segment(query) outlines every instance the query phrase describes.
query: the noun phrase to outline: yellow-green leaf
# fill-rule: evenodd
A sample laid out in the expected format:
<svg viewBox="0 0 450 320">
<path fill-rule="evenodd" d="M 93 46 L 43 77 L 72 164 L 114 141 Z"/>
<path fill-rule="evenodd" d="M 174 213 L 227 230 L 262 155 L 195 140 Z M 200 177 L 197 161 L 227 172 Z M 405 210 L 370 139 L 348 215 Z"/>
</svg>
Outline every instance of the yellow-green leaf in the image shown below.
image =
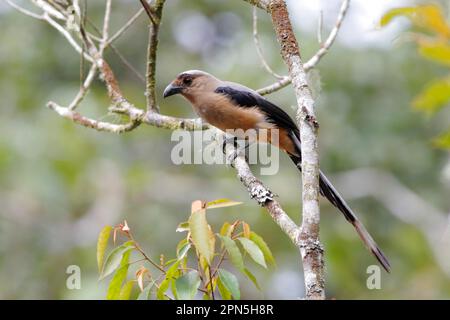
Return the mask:
<svg viewBox="0 0 450 320">
<path fill-rule="evenodd" d="M 226 236 L 230 236 L 229 232 L 231 225 L 229 222 L 225 222 L 222 226 L 220 230 L 220 235 Z"/>
<path fill-rule="evenodd" d="M 220 238 L 228 254 L 233 265 L 240 271 L 244 273 L 244 263 L 243 258 L 238 246 L 237 245 L 234 240 L 233 241 L 230 237 L 226 236 L 219 235 Z"/>
<path fill-rule="evenodd" d="M 418 109 L 426 112 L 432 114 L 440 110 L 445 104 L 449 102 L 450 98 L 450 78 L 436 80 L 427 85 L 423 91 L 413 100 L 413 106 Z"/>
<path fill-rule="evenodd" d="M 261 289 L 258 282 L 257 281 L 256 277 L 247 269 L 246 270 L 245 268 L 244 273 L 247 277 L 249 279 L 250 279 L 257 289 L 261 291 Z"/>
<path fill-rule="evenodd" d="M 262 237 L 252 231 L 250 234 L 250 240 L 251 240 L 259 247 L 263 254 L 266 262 L 270 264 L 275 265 L 275 260 L 271 251 L 269 247 Z"/>
<path fill-rule="evenodd" d="M 161 283 L 156 293 L 156 296 L 158 300 L 165 300 L 165 294 L 168 289 L 170 285 L 172 280 L 176 279 L 178 274 L 178 267 L 180 263 L 181 260 L 176 260 L 167 271 L 165 275 L 165 278 Z"/>
<path fill-rule="evenodd" d="M 210 264 L 213 258 L 214 254 L 215 238 L 213 233 L 206 219 L 206 209 L 202 209 L 192 213 L 189 219 L 189 223 L 191 234 L 192 240 L 195 246 L 198 251 L 206 260 Z"/>
<path fill-rule="evenodd" d="M 436 33 L 441 37 L 450 38 L 450 27 L 446 21 L 445 17 L 441 8 L 442 7 L 433 4 L 429 5 L 420 5 L 415 7 L 411 7 L 395 8 L 390 10 L 385 14 L 383 16 L 380 21 L 380 25 L 384 26 L 391 22 L 394 18 L 400 16 L 404 16 L 410 19 L 412 23 L 416 26 Z"/>
<path fill-rule="evenodd" d="M 224 269 L 219 269 L 218 273 L 220 281 L 221 281 L 223 285 L 231 294 L 234 299 L 239 300 L 240 298 L 240 294 L 239 283 L 236 277 L 231 273 Z"/>
<path fill-rule="evenodd" d="M 206 204 L 206 208 L 209 209 L 213 209 L 226 207 L 239 205 L 243 203 L 241 202 L 239 202 L 224 198 L 225 199 L 220 199 L 209 202 Z"/>
<path fill-rule="evenodd" d="M 102 271 L 103 267 L 103 261 L 108 242 L 112 230 L 112 226 L 105 226 L 101 231 L 99 234 L 97 244 L 97 260 L 99 273 Z"/>
<path fill-rule="evenodd" d="M 419 41 L 419 50 L 420 54 L 427 58 L 445 65 L 450 66 L 450 43 L 443 41 Z"/>
<path fill-rule="evenodd" d="M 385 26 L 390 23 L 393 19 L 399 16 L 404 16 L 412 18 L 413 16 L 416 12 L 416 8 L 414 7 L 403 7 L 399 8 L 394 8 L 385 13 L 382 17 L 380 21 L 380 26 Z"/>
<path fill-rule="evenodd" d="M 169 287 L 171 280 L 166 278 L 160 284 L 158 289 L 156 293 L 156 296 L 157 300 L 165 300 L 167 299 L 165 295 L 165 294 Z"/>
<path fill-rule="evenodd" d="M 109 285 L 106 298 L 109 300 L 115 300 L 119 299 L 121 290 L 122 284 L 126 278 L 128 272 L 129 264 L 130 251 L 126 251 L 122 256 L 122 258 L 120 262 L 120 268 L 118 268 L 111 281 Z"/>
<path fill-rule="evenodd" d="M 247 222 L 242 222 L 242 226 L 245 239 L 246 238 L 250 238 L 250 232 L 251 232 L 249 224 L 245 223 Z"/>
<path fill-rule="evenodd" d="M 265 268 L 267 268 L 267 267 L 263 253 L 261 250 L 253 241 L 243 237 L 239 237 L 238 239 L 241 243 L 246 252 L 249 253 L 250 257 L 257 263 Z"/>
<path fill-rule="evenodd" d="M 436 147 L 444 149 L 450 149 L 450 131 L 446 132 L 447 133 L 442 134 L 433 140 L 433 143 Z"/>
<path fill-rule="evenodd" d="M 127 282 L 126 282 L 124 286 L 121 288 L 119 296 L 119 300 L 129 300 L 131 295 L 131 294 L 134 284 L 135 281 L 131 280 Z"/>
<path fill-rule="evenodd" d="M 227 288 L 222 282 L 219 276 L 217 279 L 217 286 L 220 294 L 222 298 L 222 300 L 231 300 L 231 296 L 232 297 L 230 292 Z"/>
<path fill-rule="evenodd" d="M 177 227 L 176 232 L 188 232 L 189 230 L 189 224 L 187 221 L 185 222 L 180 223 Z"/>
<path fill-rule="evenodd" d="M 111 251 L 106 260 L 103 266 L 103 269 L 100 276 L 100 280 L 104 279 L 106 277 L 116 270 L 117 267 L 119 267 L 122 257 L 125 253 L 133 249 L 134 249 L 133 242 L 129 241 Z"/>
</svg>

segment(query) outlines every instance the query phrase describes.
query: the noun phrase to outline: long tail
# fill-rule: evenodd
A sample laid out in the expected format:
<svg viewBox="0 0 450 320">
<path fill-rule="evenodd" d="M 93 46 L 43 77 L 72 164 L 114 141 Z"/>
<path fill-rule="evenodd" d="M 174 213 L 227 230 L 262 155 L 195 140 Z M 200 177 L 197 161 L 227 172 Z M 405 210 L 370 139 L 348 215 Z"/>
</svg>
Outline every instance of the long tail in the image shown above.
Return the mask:
<svg viewBox="0 0 450 320">
<path fill-rule="evenodd" d="M 391 267 L 389 261 L 361 222 L 356 216 L 351 209 L 321 170 L 320 175 L 319 183 L 321 195 L 328 199 L 332 204 L 342 212 L 346 219 L 348 221 L 353 225 L 365 245 L 372 253 L 388 273 Z M 301 172 L 301 158 L 290 154 L 292 160 Z M 299 141 L 294 141 L 298 149 L 300 149 L 300 145 Z M 300 150 L 298 150 L 298 151 L 300 155 Z"/>
</svg>

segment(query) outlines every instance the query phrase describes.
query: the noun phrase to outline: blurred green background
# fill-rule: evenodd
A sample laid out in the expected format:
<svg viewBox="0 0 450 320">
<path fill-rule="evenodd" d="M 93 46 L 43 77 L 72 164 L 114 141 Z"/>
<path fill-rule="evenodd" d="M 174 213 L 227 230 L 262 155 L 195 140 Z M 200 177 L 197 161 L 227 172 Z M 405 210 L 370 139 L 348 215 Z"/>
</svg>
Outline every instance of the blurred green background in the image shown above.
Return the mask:
<svg viewBox="0 0 450 320">
<path fill-rule="evenodd" d="M 79 87 L 79 58 L 63 38 L 48 25 L 18 13 L 2 1 L 0 10 L 0 299 L 103 299 L 106 292 L 106 282 L 98 282 L 95 250 L 97 234 L 105 224 L 114 225 L 126 219 L 141 244 L 156 260 L 161 252 L 169 257 L 174 255 L 176 243 L 184 236 L 174 232 L 178 223 L 187 219 L 192 200 L 228 198 L 245 203 L 240 206 L 213 211 L 209 219 L 216 228 L 225 221 L 244 220 L 265 239 L 274 252 L 278 268 L 266 271 L 254 268 L 263 288 L 262 294 L 255 290 L 250 282 L 242 280 L 243 299 L 267 298 L 292 299 L 304 296 L 299 253 L 265 212 L 251 199 L 231 169 L 224 166 L 174 165 L 170 162 L 171 132 L 143 125 L 133 132 L 121 135 L 101 133 L 70 123 L 44 106 L 49 99 L 66 106 L 73 98 Z M 381 290 L 368 290 L 366 268 L 376 262 L 363 246 L 353 229 L 337 211 L 323 200 L 322 207 L 321 235 L 326 251 L 327 296 L 339 299 L 449 299 L 450 294 L 449 230 L 450 161 L 448 152 L 434 148 L 429 141 L 448 126 L 450 109 L 443 110 L 438 118 L 430 118 L 410 108 L 411 101 L 426 82 L 445 73 L 444 68 L 420 58 L 413 44 L 394 40 L 408 27 L 408 21 L 400 19 L 383 30 L 376 27 L 381 16 L 388 8 L 414 4 L 410 1 L 374 1 L 354 0 L 336 43 L 310 79 L 318 93 L 317 111 L 320 124 L 321 168 L 330 176 L 391 260 L 393 267 L 392 274 L 382 273 Z M 263 70 L 252 41 L 251 7 L 242 1 L 196 0 L 168 0 L 164 11 L 157 74 L 161 113 L 177 116 L 194 117 L 190 105 L 180 98 L 161 100 L 162 90 L 181 70 L 202 69 L 219 76 L 257 89 L 275 80 Z M 292 1 L 288 2 L 304 58 L 310 57 L 318 48 L 317 34 L 318 16 L 323 12 L 324 36 L 334 24 L 341 1 Z M 278 195 L 285 209 L 295 221 L 300 221 L 300 175 L 287 157 L 282 157 L 279 175 L 261 177 Z M 147 19 L 143 16 L 114 45 L 144 75 L 147 38 Z M 141 107 L 145 106 L 144 84 L 109 51 L 107 55 L 127 98 Z M 268 16 L 259 11 L 261 40 L 267 59 L 278 73 L 286 73 Z M 102 84 L 98 80 L 80 110 L 84 114 L 107 121 L 120 121 L 107 113 L 108 101 Z M 117 31 L 140 7 L 139 1 L 116 0 L 113 6 L 112 29 Z M 77 264 L 82 270 L 82 290 L 67 290 L 66 285 L 66 267 Z M 289 87 L 268 97 L 293 115 L 294 95 Z M 90 18 L 99 26 L 104 1 L 88 1 Z M 17 1 L 26 6 L 28 1 Z"/>
</svg>

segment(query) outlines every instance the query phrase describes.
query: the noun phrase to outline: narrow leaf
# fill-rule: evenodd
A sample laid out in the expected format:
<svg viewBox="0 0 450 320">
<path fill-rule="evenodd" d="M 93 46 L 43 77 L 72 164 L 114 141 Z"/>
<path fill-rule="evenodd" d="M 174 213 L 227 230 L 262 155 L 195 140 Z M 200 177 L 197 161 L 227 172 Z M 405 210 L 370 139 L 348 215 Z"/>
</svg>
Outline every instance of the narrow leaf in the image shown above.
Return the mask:
<svg viewBox="0 0 450 320">
<path fill-rule="evenodd" d="M 226 236 L 230 236 L 229 232 L 231 225 L 229 222 L 225 222 L 222 226 L 220 230 L 220 235 Z"/>
<path fill-rule="evenodd" d="M 447 42 L 443 41 L 419 41 L 419 51 L 421 55 L 427 58 L 445 65 L 450 66 L 450 46 Z"/>
<path fill-rule="evenodd" d="M 185 222 L 180 223 L 177 227 L 176 232 L 185 232 L 189 231 L 189 224 L 187 221 Z"/>
<path fill-rule="evenodd" d="M 131 280 L 127 282 L 126 282 L 124 286 L 121 288 L 119 296 L 119 300 L 129 300 L 130 298 L 134 283 L 134 282 L 135 281 Z"/>
<path fill-rule="evenodd" d="M 248 224 L 244 222 L 242 222 L 243 231 L 245 239 L 246 238 L 250 238 L 250 232 L 251 232 L 249 224 Z"/>
<path fill-rule="evenodd" d="M 139 295 L 137 299 L 138 300 L 149 300 L 151 295 L 152 288 L 155 286 L 155 282 L 152 280 L 153 282 L 147 285 L 144 289 Z"/>
<path fill-rule="evenodd" d="M 266 243 L 261 236 L 252 231 L 250 234 L 250 240 L 251 240 L 259 247 L 263 254 L 266 262 L 275 266 L 276 264 L 275 260 L 271 251 L 269 247 Z"/>
<path fill-rule="evenodd" d="M 218 277 L 217 284 L 218 289 L 221 296 L 223 300 L 231 300 L 231 293 L 227 288 L 222 282 L 220 278 L 221 277 Z"/>
<path fill-rule="evenodd" d="M 442 134 L 433 140 L 433 142 L 434 146 L 435 146 L 442 149 L 450 149 L 450 131 L 446 132 L 447 133 Z"/>
<path fill-rule="evenodd" d="M 220 199 L 216 200 L 206 203 L 206 208 L 209 209 L 213 209 L 227 207 L 234 206 L 242 204 L 242 202 L 239 202 L 224 198 L 225 199 Z"/>
<path fill-rule="evenodd" d="M 224 236 L 218 235 L 222 241 L 227 252 L 228 252 L 230 259 L 232 263 L 239 271 L 244 272 L 244 263 L 243 258 L 238 246 L 237 245 L 234 240 L 227 236 Z"/>
<path fill-rule="evenodd" d="M 128 273 L 130 252 L 129 250 L 122 255 L 122 258 L 120 262 L 120 268 L 118 268 L 111 281 L 109 285 L 106 298 L 108 299 L 106 300 L 115 300 L 119 299 L 122 286 L 122 284 L 126 278 Z"/>
<path fill-rule="evenodd" d="M 259 247 L 251 240 L 247 239 L 248 238 L 239 237 L 238 239 L 241 243 L 246 252 L 248 252 L 251 258 L 257 263 L 265 268 L 267 268 L 263 253 Z"/>
<path fill-rule="evenodd" d="M 181 249 L 180 247 L 179 253 L 178 251 L 177 256 L 178 260 L 182 260 L 187 254 L 191 247 L 191 245 L 190 243 L 186 243 Z"/>
<path fill-rule="evenodd" d="M 103 266 L 103 261 L 109 238 L 111 233 L 112 227 L 110 226 L 105 226 L 101 231 L 99 234 L 97 244 L 97 259 L 99 274 L 102 270 Z"/>
<path fill-rule="evenodd" d="M 117 267 L 119 267 L 123 254 L 135 248 L 131 245 L 133 245 L 133 242 L 128 242 L 111 251 L 107 258 L 106 258 L 100 278 L 100 280 L 104 279 L 106 277 L 116 270 Z"/>
<path fill-rule="evenodd" d="M 380 26 L 385 26 L 390 23 L 393 19 L 400 16 L 411 17 L 415 14 L 416 10 L 416 8 L 412 7 L 402 7 L 400 8 L 395 8 L 390 10 L 383 15 L 380 21 Z"/>
<path fill-rule="evenodd" d="M 210 227 L 207 222 L 206 217 L 206 212 L 204 209 L 200 209 L 200 210 L 193 212 L 189 218 L 189 222 L 192 240 L 196 248 L 201 255 L 207 260 L 208 264 L 210 264 L 213 258 L 214 254 L 214 248 L 215 238 L 212 232 Z"/>
<path fill-rule="evenodd" d="M 234 299 L 239 300 L 240 296 L 239 283 L 236 277 L 231 273 L 224 269 L 219 269 L 218 274 L 219 274 L 219 278 L 226 289 L 230 292 Z"/>
<path fill-rule="evenodd" d="M 193 300 L 201 283 L 201 281 L 197 271 L 191 271 L 176 280 L 175 284 L 178 295 L 178 299 L 183 300 Z"/>
<path fill-rule="evenodd" d="M 161 282 L 159 287 L 156 293 L 156 296 L 157 300 L 165 300 L 167 299 L 165 295 L 165 294 L 168 289 L 170 285 L 171 280 L 166 278 Z"/>
<path fill-rule="evenodd" d="M 444 78 L 432 82 L 428 85 L 425 88 L 413 101 L 413 106 L 418 109 L 425 111 L 430 114 L 436 113 L 438 111 L 446 104 L 450 101 L 450 78 Z"/>
<path fill-rule="evenodd" d="M 261 291 L 261 289 L 258 282 L 257 281 L 256 277 L 247 269 L 246 270 L 245 268 L 244 273 L 247 277 L 249 279 L 250 279 L 257 289 Z"/>
</svg>

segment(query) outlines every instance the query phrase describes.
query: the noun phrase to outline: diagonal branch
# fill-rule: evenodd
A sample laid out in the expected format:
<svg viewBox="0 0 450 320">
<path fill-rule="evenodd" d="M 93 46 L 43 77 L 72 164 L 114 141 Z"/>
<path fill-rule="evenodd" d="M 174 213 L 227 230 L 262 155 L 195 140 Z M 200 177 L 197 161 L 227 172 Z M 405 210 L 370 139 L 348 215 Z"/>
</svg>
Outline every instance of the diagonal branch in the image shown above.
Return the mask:
<svg viewBox="0 0 450 320">
<path fill-rule="evenodd" d="M 235 158 L 231 163 L 235 169 L 240 180 L 246 188 L 251 198 L 266 209 L 272 218 L 297 247 L 299 245 L 299 228 L 282 208 L 280 204 L 275 198 L 274 194 L 260 181 L 252 173 L 246 160 L 244 155 L 240 154 L 236 154 L 237 150 L 230 144 L 228 144 L 226 150 L 226 154 L 228 158 Z"/>
</svg>

